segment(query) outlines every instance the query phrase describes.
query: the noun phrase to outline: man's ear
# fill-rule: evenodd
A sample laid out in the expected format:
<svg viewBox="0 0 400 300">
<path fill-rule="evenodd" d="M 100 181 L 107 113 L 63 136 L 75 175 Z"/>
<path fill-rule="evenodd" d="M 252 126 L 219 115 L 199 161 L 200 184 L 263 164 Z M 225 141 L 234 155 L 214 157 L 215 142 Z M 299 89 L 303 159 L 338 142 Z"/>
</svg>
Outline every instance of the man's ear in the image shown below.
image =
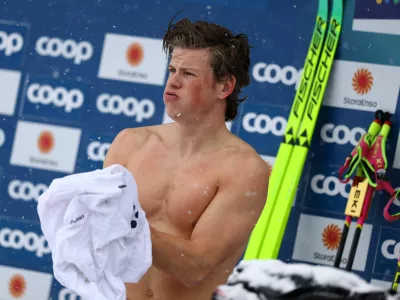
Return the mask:
<svg viewBox="0 0 400 300">
<path fill-rule="evenodd" d="M 220 90 L 218 95 L 218 99 L 226 99 L 233 91 L 235 87 L 236 83 L 236 79 L 233 75 L 229 75 L 219 83 L 220 86 Z"/>
</svg>

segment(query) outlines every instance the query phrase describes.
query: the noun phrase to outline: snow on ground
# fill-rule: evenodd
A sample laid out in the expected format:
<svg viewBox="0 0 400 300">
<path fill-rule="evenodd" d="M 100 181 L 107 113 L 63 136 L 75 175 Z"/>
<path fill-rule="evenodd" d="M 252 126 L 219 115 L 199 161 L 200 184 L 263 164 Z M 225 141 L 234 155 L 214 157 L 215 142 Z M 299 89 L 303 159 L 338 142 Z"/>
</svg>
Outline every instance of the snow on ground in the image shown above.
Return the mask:
<svg viewBox="0 0 400 300">
<path fill-rule="evenodd" d="M 371 293 L 384 293 L 389 291 L 383 287 L 372 285 L 356 274 L 332 267 L 328 266 L 316 266 L 303 263 L 288 263 L 278 260 L 251 260 L 247 261 L 241 261 L 230 276 L 226 284 L 219 287 L 213 299 L 252 300 L 267 299 L 256 295 L 259 294 L 281 295 L 292 291 L 299 287 L 305 286 L 326 287 L 340 288 L 349 292 L 349 295 Z M 391 297 L 387 294 L 387 299 L 400 299 L 400 297 Z"/>
</svg>

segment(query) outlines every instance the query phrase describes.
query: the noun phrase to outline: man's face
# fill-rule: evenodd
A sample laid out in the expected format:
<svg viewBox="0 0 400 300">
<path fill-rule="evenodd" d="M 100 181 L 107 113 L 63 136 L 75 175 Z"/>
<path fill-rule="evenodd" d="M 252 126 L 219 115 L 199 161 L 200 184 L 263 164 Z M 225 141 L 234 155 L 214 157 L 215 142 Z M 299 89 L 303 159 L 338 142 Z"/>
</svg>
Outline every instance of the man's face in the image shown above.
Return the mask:
<svg viewBox="0 0 400 300">
<path fill-rule="evenodd" d="M 218 99 L 218 86 L 215 81 L 212 69 L 210 63 L 210 53 L 205 49 L 191 49 L 175 48 L 172 54 L 169 66 L 169 76 L 166 85 L 163 98 L 169 116 L 175 120 L 180 117 L 185 118 L 189 118 L 193 117 L 198 118 L 210 111 Z"/>
</svg>

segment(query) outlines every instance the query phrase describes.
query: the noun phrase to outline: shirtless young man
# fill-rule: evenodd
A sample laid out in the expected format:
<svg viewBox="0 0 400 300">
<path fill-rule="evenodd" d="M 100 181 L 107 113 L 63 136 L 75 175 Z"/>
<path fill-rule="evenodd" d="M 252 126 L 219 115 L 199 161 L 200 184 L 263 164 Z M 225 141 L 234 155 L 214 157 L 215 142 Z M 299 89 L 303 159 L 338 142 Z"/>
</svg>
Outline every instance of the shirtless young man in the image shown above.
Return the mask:
<svg viewBox="0 0 400 300">
<path fill-rule="evenodd" d="M 126 283 L 127 298 L 131 300 L 158 299 L 167 300 L 210 300 L 217 285 L 225 283 L 244 251 L 249 238 L 265 204 L 269 178 L 268 166 L 252 147 L 231 133 L 224 122 L 235 118 L 237 111 L 238 95 L 243 87 L 249 84 L 249 47 L 246 36 L 232 34 L 229 30 L 217 25 L 200 22 L 192 23 L 188 20 L 182 20 L 169 27 L 164 39 L 164 48 L 170 54 L 169 75 L 163 95 L 167 113 L 175 122 L 161 125 L 126 129 L 118 134 L 109 149 L 103 167 L 118 163 L 130 170 L 137 181 L 140 204 L 151 227 L 152 239 L 153 265 L 137 284 Z"/>
</svg>

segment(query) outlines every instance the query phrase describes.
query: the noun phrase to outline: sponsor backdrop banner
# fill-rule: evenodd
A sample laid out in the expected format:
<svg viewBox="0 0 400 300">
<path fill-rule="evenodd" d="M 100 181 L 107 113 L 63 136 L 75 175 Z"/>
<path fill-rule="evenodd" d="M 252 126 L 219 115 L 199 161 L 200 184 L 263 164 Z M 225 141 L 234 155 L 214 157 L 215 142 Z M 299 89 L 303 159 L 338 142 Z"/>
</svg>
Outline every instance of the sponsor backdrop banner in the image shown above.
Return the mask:
<svg viewBox="0 0 400 300">
<path fill-rule="evenodd" d="M 1 2 L 0 10 L 0 299 L 80 299 L 76 295 L 58 283 L 52 275 L 52 262 L 47 243 L 41 231 L 36 209 L 38 198 L 54 179 L 75 173 L 91 171 L 101 167 L 108 149 L 116 134 L 124 128 L 162 124 L 170 121 L 165 113 L 162 95 L 168 74 L 168 59 L 162 51 L 162 37 L 172 16 L 183 9 L 180 17 L 216 22 L 248 35 L 253 48 L 251 54 L 251 85 L 244 90 L 249 99 L 241 105 L 237 120 L 226 125 L 232 132 L 253 146 L 260 155 L 273 166 L 276 154 L 287 124 L 287 119 L 300 78 L 316 15 L 318 0 L 302 1 L 254 0 L 249 1 L 223 0 L 124 1 L 101 0 L 39 1 L 22 0 Z M 400 82 L 400 59 L 398 52 L 400 45 L 400 2 L 395 0 L 349 0 L 344 3 L 343 31 L 324 100 L 279 257 L 284 260 L 315 264 L 332 265 L 341 235 L 347 198 L 352 183 L 342 184 L 337 177 L 337 171 L 360 137 L 367 130 L 377 108 L 393 113 L 393 125 L 387 145 L 389 166 L 388 175 L 395 187 L 400 186 L 399 92 Z M 400 249 L 400 224 L 384 221 L 382 210 L 389 198 L 386 193 L 376 192 L 361 238 L 354 265 L 354 271 L 373 284 L 387 286 L 392 279 Z M 346 263 L 350 245 L 346 245 L 342 265 Z M 400 202 L 396 201 L 393 209 L 400 209 Z M 352 226 L 350 237 L 355 233 Z"/>
</svg>

